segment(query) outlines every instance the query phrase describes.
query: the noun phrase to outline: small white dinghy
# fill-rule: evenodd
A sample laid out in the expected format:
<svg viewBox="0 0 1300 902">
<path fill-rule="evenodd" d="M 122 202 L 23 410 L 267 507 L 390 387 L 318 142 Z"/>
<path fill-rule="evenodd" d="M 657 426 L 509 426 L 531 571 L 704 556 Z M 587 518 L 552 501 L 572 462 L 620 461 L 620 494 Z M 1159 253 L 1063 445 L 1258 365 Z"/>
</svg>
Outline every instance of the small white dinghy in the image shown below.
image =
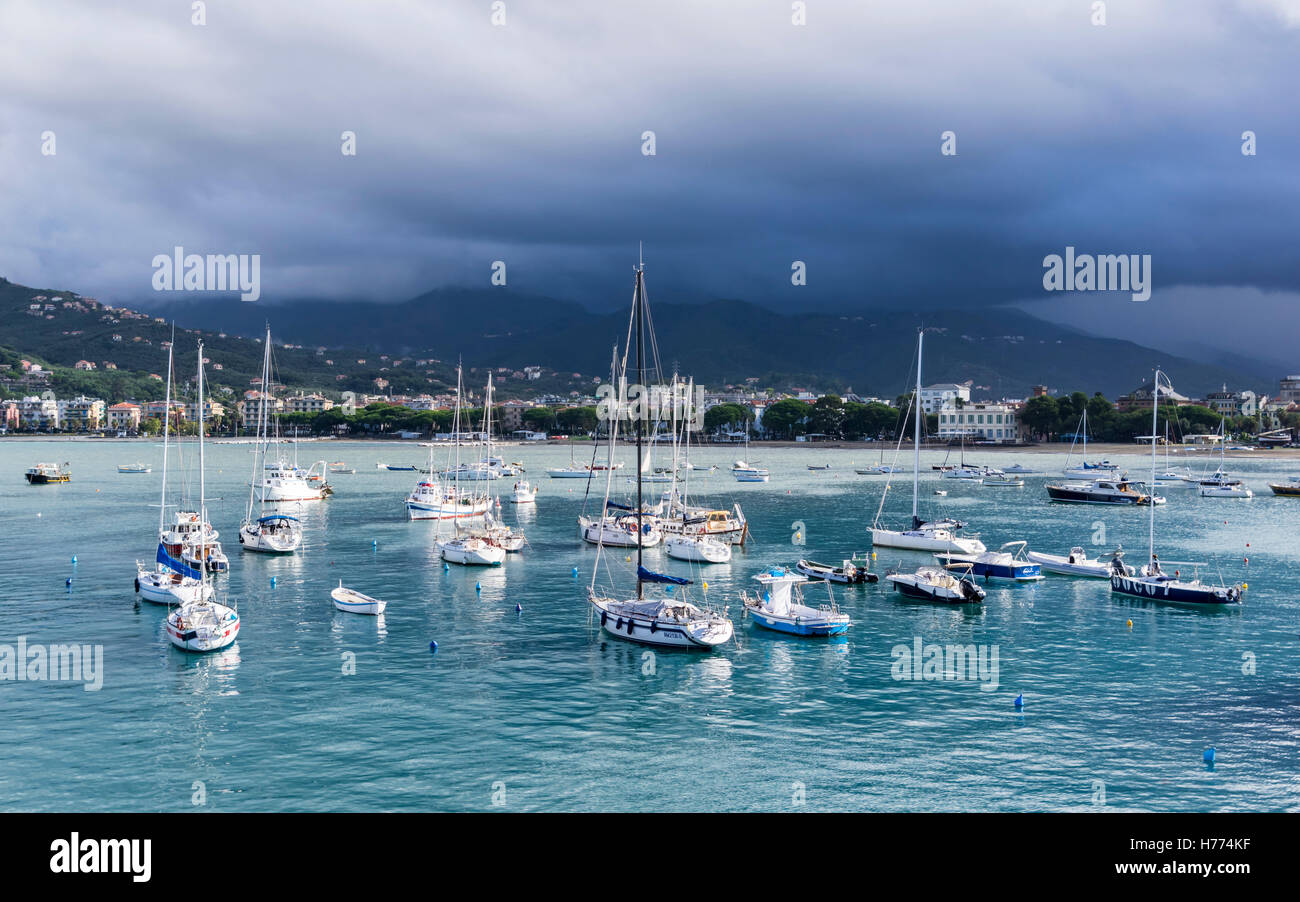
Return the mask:
<svg viewBox="0 0 1300 902">
<path fill-rule="evenodd" d="M 336 608 L 342 611 L 360 614 L 373 615 L 379 615 L 384 612 L 387 602 L 373 598 L 343 586 L 341 580 L 339 586 L 330 592 Z"/>
</svg>

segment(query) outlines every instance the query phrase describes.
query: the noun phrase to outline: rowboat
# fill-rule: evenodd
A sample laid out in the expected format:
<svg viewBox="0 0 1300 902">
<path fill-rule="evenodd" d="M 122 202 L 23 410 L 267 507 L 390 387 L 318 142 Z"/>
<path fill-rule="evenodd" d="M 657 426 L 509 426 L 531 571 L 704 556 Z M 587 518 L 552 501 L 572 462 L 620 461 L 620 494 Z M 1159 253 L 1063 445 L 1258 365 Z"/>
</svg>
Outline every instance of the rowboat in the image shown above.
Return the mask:
<svg viewBox="0 0 1300 902">
<path fill-rule="evenodd" d="M 343 586 L 341 580 L 339 586 L 330 592 L 334 605 L 338 610 L 353 613 L 371 615 L 378 615 L 384 612 L 387 602 L 373 598 Z"/>
</svg>

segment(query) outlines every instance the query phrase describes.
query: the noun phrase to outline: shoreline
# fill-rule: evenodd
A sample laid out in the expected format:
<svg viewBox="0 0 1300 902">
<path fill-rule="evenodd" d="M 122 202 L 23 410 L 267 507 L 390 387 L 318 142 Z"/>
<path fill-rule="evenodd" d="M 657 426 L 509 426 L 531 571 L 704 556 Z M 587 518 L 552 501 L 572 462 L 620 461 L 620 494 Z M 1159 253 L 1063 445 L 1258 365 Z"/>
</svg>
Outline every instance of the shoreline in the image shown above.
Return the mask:
<svg viewBox="0 0 1300 902">
<path fill-rule="evenodd" d="M 878 451 L 883 445 L 887 455 L 893 454 L 894 442 L 858 441 L 801 442 L 789 440 L 752 441 L 748 447 L 749 454 L 769 449 L 800 449 L 812 452 L 839 451 Z M 0 441 L 74 443 L 102 443 L 129 444 L 141 442 L 155 444 L 161 441 L 161 436 L 119 438 L 114 436 L 24 434 L 9 433 L 0 436 Z M 966 447 L 966 457 L 976 459 L 985 454 L 1057 454 L 1070 452 L 1070 442 L 1025 445 L 981 445 Z M 287 443 L 318 444 L 342 444 L 351 443 L 427 447 L 430 441 L 426 438 L 413 439 L 355 436 L 340 437 L 324 436 L 281 440 Z M 1134 443 L 1090 443 L 1088 457 L 1093 460 L 1114 456 L 1149 455 L 1151 446 Z M 1227 450 L 1225 457 L 1231 459 L 1300 459 L 1300 448 L 1274 447 L 1239 451 Z M 512 448 L 591 447 L 591 441 L 548 440 L 543 442 L 507 441 L 493 441 L 494 448 Z M 1201 458 L 1217 453 L 1216 446 L 1171 444 L 1168 448 L 1171 465 L 1176 459 Z M 745 444 L 719 443 L 702 443 L 691 446 L 697 453 L 727 451 L 734 457 L 746 457 Z M 213 444 L 238 444 L 256 441 L 246 436 L 208 436 Z M 921 445 L 922 452 L 957 451 L 960 447 L 941 442 Z M 910 443 L 904 442 L 900 454 L 912 451 Z M 1164 445 L 1157 448 L 1158 458 L 1163 461 Z M 662 442 L 645 445 L 651 447 L 667 445 Z"/>
</svg>

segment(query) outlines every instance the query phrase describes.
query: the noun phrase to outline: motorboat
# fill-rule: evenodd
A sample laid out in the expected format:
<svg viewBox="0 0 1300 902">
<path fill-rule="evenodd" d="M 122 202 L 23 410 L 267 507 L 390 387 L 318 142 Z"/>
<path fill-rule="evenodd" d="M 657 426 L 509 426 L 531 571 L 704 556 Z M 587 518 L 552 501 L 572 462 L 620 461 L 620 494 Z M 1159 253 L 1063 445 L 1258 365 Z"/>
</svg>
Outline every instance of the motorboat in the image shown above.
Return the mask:
<svg viewBox="0 0 1300 902">
<path fill-rule="evenodd" d="M 1300 497 L 1300 482 L 1290 482 L 1285 484 L 1269 483 L 1269 486 L 1275 495 L 1289 497 Z"/>
<path fill-rule="evenodd" d="M 70 479 L 70 469 L 67 463 L 61 465 L 54 463 L 39 463 L 25 471 L 25 477 L 29 484 L 36 485 L 68 483 Z"/>
<path fill-rule="evenodd" d="M 968 576 L 961 576 L 957 573 L 938 566 L 922 566 L 912 573 L 889 571 L 884 577 L 899 593 L 908 598 L 951 604 L 978 604 L 984 600 L 986 593 Z"/>
<path fill-rule="evenodd" d="M 380 615 L 384 613 L 387 602 L 366 595 L 349 588 L 344 587 L 340 579 L 338 587 L 331 591 L 331 597 L 336 608 L 341 611 L 352 613 L 370 615 Z"/>
<path fill-rule="evenodd" d="M 1144 484 L 1129 481 L 1126 474 L 1120 478 L 1098 478 L 1088 482 L 1070 482 L 1045 486 L 1051 501 L 1073 503 L 1123 505 L 1165 504 L 1165 497 L 1146 493 Z"/>
<path fill-rule="evenodd" d="M 846 560 L 838 567 L 801 558 L 796 564 L 794 570 L 812 580 L 822 580 L 844 584 L 877 583 L 879 578 L 864 565 L 851 560 Z"/>
<path fill-rule="evenodd" d="M 531 486 L 529 482 L 525 480 L 521 480 L 514 484 L 510 498 L 511 503 L 520 504 L 531 504 L 536 502 L 537 487 Z"/>
<path fill-rule="evenodd" d="M 179 605 L 210 599 L 213 594 L 213 586 L 202 579 L 202 574 L 191 568 L 172 569 L 178 562 L 170 561 L 171 567 L 160 562 L 150 563 L 137 561 L 136 590 L 143 600 L 156 604 Z"/>
<path fill-rule="evenodd" d="M 664 540 L 664 548 L 669 556 L 681 560 L 703 563 L 726 563 L 732 559 L 732 545 L 707 534 L 675 534 L 667 536 Z"/>
<path fill-rule="evenodd" d="M 310 475 L 311 471 L 304 471 L 281 457 L 278 461 L 266 461 L 260 484 L 261 500 L 268 503 L 303 502 L 323 500 L 330 493 L 325 485 L 318 480 L 311 480 Z M 317 463 L 324 469 L 324 460 Z"/>
<path fill-rule="evenodd" d="M 950 570 L 957 570 L 982 579 L 1003 579 L 1018 582 L 1038 581 L 1042 579 L 1041 566 L 1029 560 L 1025 555 L 1027 542 L 1023 540 L 1006 542 L 996 551 L 988 551 L 973 555 L 958 555 L 954 554 L 936 555 L 940 563 Z"/>
<path fill-rule="evenodd" d="M 151 473 L 151 467 L 145 464 L 137 462 L 133 464 L 118 464 L 117 471 L 121 474 L 146 474 Z"/>
<path fill-rule="evenodd" d="M 1038 564 L 1045 571 L 1058 574 L 1079 577 L 1108 579 L 1115 570 L 1115 562 L 1123 556 L 1122 547 L 1111 553 L 1109 558 L 1090 558 L 1083 546 L 1073 546 L 1066 556 L 1034 551 L 1027 551 L 1027 559 Z M 1120 565 L 1128 576 L 1135 572 L 1131 566 L 1123 565 L 1121 560 Z"/>
<path fill-rule="evenodd" d="M 1026 484 L 1024 479 L 1015 475 L 1003 475 L 1001 476 L 987 476 L 983 477 L 982 484 L 986 487 L 1022 487 Z"/>
<path fill-rule="evenodd" d="M 341 461 L 337 461 L 329 464 L 328 473 L 332 475 L 335 474 L 355 474 L 357 469 L 347 466 L 345 462 Z"/>
<path fill-rule="evenodd" d="M 741 597 L 746 613 L 755 624 L 766 629 L 798 636 L 823 637 L 843 634 L 851 625 L 849 616 L 841 612 L 832 599 L 830 603 L 813 607 L 803 602 L 802 587 L 809 579 L 801 573 L 792 572 L 780 567 L 773 567 L 753 577 L 764 589 L 762 596 L 743 592 Z"/>
</svg>

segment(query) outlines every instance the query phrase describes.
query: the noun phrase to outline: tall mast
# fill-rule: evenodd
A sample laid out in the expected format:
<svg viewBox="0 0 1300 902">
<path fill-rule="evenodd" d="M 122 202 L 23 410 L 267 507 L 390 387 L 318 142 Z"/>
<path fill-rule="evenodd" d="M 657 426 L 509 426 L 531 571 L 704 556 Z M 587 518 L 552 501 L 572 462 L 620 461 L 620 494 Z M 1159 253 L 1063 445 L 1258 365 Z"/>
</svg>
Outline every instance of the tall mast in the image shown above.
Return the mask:
<svg viewBox="0 0 1300 902">
<path fill-rule="evenodd" d="M 161 541 L 162 533 L 165 527 L 166 489 L 169 437 L 171 389 L 173 370 L 174 336 L 174 325 L 172 339 L 168 349 L 168 368 L 164 412 L 164 454 L 162 468 L 162 484 L 160 504 L 160 512 L 159 535 Z"/>
<path fill-rule="evenodd" d="M 924 330 L 921 329 L 918 336 L 918 357 L 916 391 L 913 401 L 915 409 L 914 444 L 913 513 L 913 528 L 917 526 L 919 493 L 919 461 L 921 418 L 921 381 L 923 341 Z"/>
<path fill-rule="evenodd" d="M 637 538 L 637 560 L 638 568 L 637 589 L 638 599 L 643 598 L 643 583 L 641 579 L 643 542 L 642 483 L 642 446 L 643 416 L 645 408 L 645 354 L 643 338 L 644 303 L 643 262 L 639 262 L 636 277 L 636 331 L 638 378 L 639 392 L 636 425 L 637 475 L 637 512 L 636 516 Z"/>
<path fill-rule="evenodd" d="M 205 425 L 203 383 L 203 344 L 201 338 L 198 343 L 198 364 L 197 391 L 200 479 L 199 525 L 200 539 L 200 561 L 201 583 L 206 587 L 207 565 L 207 547 L 206 538 L 207 526 L 205 496 L 205 471 L 204 438 Z M 204 594 L 201 590 L 200 600 Z"/>
<path fill-rule="evenodd" d="M 1148 560 L 1149 564 L 1155 560 L 1154 546 L 1154 535 L 1155 501 L 1154 496 L 1156 477 L 1156 432 L 1158 424 L 1158 414 L 1160 390 L 1159 384 L 1161 373 L 1157 368 L 1153 385 L 1153 417 L 1151 453 L 1151 481 L 1148 500 L 1150 509 L 1149 522 L 1149 549 Z M 1148 574 L 1150 575 L 1152 568 L 1148 567 Z"/>
</svg>

